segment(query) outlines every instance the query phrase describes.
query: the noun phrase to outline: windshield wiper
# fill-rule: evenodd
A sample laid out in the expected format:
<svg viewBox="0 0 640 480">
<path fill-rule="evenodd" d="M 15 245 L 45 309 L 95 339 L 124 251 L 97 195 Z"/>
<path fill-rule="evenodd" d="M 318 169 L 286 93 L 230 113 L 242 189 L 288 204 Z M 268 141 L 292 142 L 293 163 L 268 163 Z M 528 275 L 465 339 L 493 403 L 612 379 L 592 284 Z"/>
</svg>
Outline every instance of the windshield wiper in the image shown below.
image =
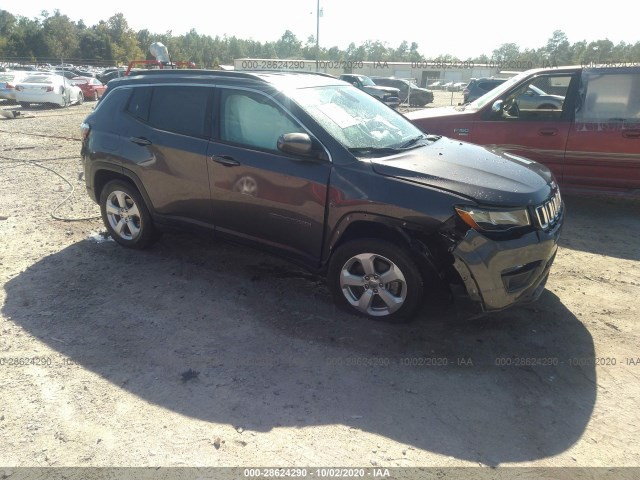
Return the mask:
<svg viewBox="0 0 640 480">
<path fill-rule="evenodd" d="M 403 149 L 407 149 L 415 145 L 421 140 L 425 140 L 430 142 L 434 142 L 438 140 L 443 137 L 441 135 L 427 134 L 422 134 L 422 135 L 412 138 L 398 147 L 396 148 Z"/>
<path fill-rule="evenodd" d="M 395 147 L 356 147 L 348 148 L 348 151 L 356 155 L 360 155 L 393 154 L 402 152 L 414 148 L 419 147 L 424 145 L 417 143 L 423 140 L 434 142 L 440 139 L 440 135 L 422 134 L 413 138 L 412 138 L 400 145 Z"/>
<path fill-rule="evenodd" d="M 426 138 L 427 137 L 423 134 L 420 135 L 410 139 L 402 144 L 398 147 L 397 148 L 401 149 L 405 149 L 415 144 L 419 141 Z"/>
<path fill-rule="evenodd" d="M 354 147 L 352 148 L 348 148 L 349 152 L 350 152 L 356 155 L 394 154 L 403 151 L 403 148 L 385 147 Z"/>
</svg>

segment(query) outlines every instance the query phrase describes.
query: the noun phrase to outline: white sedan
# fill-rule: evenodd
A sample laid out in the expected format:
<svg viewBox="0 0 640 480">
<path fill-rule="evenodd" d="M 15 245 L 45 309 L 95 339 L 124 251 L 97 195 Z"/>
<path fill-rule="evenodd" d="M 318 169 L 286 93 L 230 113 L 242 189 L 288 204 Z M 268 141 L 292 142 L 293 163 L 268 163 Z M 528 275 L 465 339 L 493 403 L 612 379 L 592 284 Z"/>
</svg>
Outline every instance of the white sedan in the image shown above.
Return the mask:
<svg viewBox="0 0 640 480">
<path fill-rule="evenodd" d="M 16 84 L 15 92 L 16 100 L 24 108 L 29 107 L 31 103 L 42 104 L 51 104 L 65 107 L 74 104 L 83 104 L 84 98 L 81 89 L 62 76 L 58 75 L 42 73 L 34 73 L 23 79 L 20 83 Z"/>
</svg>

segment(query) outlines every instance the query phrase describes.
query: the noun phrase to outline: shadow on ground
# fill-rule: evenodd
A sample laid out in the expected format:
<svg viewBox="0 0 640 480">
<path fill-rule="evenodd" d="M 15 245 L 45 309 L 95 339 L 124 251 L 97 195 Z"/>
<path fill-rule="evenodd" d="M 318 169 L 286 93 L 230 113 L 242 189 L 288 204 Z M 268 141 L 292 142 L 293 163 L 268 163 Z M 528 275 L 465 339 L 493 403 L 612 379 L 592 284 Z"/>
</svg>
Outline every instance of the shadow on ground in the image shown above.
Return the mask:
<svg viewBox="0 0 640 480">
<path fill-rule="evenodd" d="M 560 245 L 565 248 L 624 259 L 640 260 L 640 250 L 637 239 L 640 238 L 640 198 L 624 198 L 601 196 L 590 196 L 564 195 L 563 199 L 566 207 L 566 215 Z M 622 236 L 619 232 L 626 232 Z"/>
<path fill-rule="evenodd" d="M 128 251 L 111 242 L 82 241 L 40 261 L 6 283 L 4 315 L 68 359 L 147 401 L 194 418 L 263 432 L 278 427 L 344 424 L 426 450 L 491 465 L 538 459 L 563 452 L 579 439 L 589 421 L 596 398 L 593 339 L 582 323 L 552 294 L 546 291 L 536 305 L 471 320 L 444 300 L 425 310 L 423 318 L 409 325 L 393 326 L 358 318 L 335 310 L 322 280 L 277 259 L 246 248 L 216 243 L 202 237 L 166 235 L 157 247 L 147 252 Z M 587 367 L 570 366 L 570 359 L 579 359 Z M 188 369 L 199 373 L 188 380 Z"/>
</svg>

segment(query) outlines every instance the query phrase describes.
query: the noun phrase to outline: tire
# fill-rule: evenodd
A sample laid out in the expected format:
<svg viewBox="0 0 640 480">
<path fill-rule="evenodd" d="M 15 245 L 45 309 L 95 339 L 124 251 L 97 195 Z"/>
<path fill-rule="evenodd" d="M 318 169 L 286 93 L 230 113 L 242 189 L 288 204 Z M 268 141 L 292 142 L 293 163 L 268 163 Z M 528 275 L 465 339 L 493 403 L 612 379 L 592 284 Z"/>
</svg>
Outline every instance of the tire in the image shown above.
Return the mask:
<svg viewBox="0 0 640 480">
<path fill-rule="evenodd" d="M 327 283 L 337 305 L 346 310 L 376 320 L 397 323 L 402 323 L 411 320 L 423 303 L 424 289 L 424 280 L 417 265 L 405 248 L 387 241 L 371 238 L 350 241 L 338 248 L 330 260 L 327 275 Z"/>
<path fill-rule="evenodd" d="M 97 101 L 96 102 L 99 100 L 99 96 L 97 91 L 94 91 L 93 96 L 93 101 Z"/>
<path fill-rule="evenodd" d="M 116 242 L 125 247 L 135 249 L 144 249 L 149 247 L 159 239 L 160 235 L 153 223 L 147 207 L 142 197 L 136 188 L 130 183 L 119 180 L 109 181 L 103 188 L 100 197 L 100 208 L 103 221 L 110 235 Z"/>
<path fill-rule="evenodd" d="M 84 102 L 84 96 L 82 92 L 80 92 L 78 96 L 77 103 L 79 106 L 83 104 Z"/>
</svg>

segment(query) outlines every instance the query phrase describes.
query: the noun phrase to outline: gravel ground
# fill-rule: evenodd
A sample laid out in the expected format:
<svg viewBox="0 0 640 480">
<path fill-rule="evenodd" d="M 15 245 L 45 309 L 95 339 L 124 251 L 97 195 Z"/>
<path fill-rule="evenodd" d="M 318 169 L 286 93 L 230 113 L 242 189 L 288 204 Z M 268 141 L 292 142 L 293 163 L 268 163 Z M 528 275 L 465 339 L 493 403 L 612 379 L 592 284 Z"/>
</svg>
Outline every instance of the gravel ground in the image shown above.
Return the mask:
<svg viewBox="0 0 640 480">
<path fill-rule="evenodd" d="M 148 252 L 127 251 L 104 236 L 98 209 L 85 194 L 80 158 L 79 126 L 93 104 L 63 109 L 24 109 L 24 118 L 0 121 L 0 465 L 7 466 L 527 466 L 639 466 L 640 357 L 637 299 L 640 295 L 640 204 L 616 199 L 565 197 L 568 214 L 560 249 L 546 290 L 537 304 L 472 319 L 460 305 L 442 299 L 425 308 L 419 320 L 405 326 L 393 326 L 356 318 L 335 310 L 322 280 L 277 258 L 246 248 L 217 242 L 204 235 L 168 234 Z M 5 104 L 3 110 L 22 110 Z"/>
</svg>

